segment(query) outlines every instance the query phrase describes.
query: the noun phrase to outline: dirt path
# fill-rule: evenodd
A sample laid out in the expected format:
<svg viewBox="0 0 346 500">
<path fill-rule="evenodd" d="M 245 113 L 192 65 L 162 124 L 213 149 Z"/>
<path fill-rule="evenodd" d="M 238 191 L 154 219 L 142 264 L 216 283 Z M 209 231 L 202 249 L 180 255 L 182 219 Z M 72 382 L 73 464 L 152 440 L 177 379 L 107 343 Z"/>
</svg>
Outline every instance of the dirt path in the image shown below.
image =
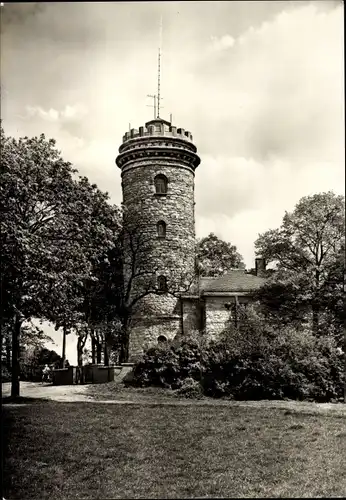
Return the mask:
<svg viewBox="0 0 346 500">
<path fill-rule="evenodd" d="M 232 406 L 274 408 L 288 409 L 294 411 L 325 413 L 325 412 L 342 414 L 346 417 L 346 404 L 298 402 L 294 401 L 234 401 L 205 399 L 203 400 L 195 400 L 173 399 L 170 401 L 150 398 L 150 396 L 144 400 L 142 396 L 137 402 L 136 399 L 128 400 L 124 399 L 114 400 L 97 400 L 87 394 L 89 385 L 78 385 L 56 386 L 30 382 L 21 382 L 20 388 L 21 396 L 27 398 L 39 398 L 62 402 L 87 402 L 101 404 L 118 404 L 163 405 L 186 406 L 193 405 Z M 3 397 L 10 396 L 10 383 L 2 383 L 2 390 Z"/>
<path fill-rule="evenodd" d="M 20 394 L 22 397 L 47 399 L 56 401 L 67 402 L 90 401 L 94 401 L 93 398 L 86 395 L 88 386 L 84 385 L 77 385 L 55 386 L 49 384 L 45 384 L 33 382 L 26 382 L 24 381 L 20 383 Z M 10 396 L 11 390 L 11 383 L 2 383 L 2 391 L 3 397 Z"/>
</svg>

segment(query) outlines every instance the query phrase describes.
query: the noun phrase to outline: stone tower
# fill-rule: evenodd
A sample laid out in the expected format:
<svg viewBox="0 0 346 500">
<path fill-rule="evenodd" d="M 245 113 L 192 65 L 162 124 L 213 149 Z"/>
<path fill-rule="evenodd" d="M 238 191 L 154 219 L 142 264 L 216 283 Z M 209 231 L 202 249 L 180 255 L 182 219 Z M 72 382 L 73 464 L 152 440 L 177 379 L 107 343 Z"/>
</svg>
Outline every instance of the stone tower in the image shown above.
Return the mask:
<svg viewBox="0 0 346 500">
<path fill-rule="evenodd" d="M 131 287 L 132 299 L 144 295 L 137 303 L 131 320 L 129 350 L 129 361 L 133 361 L 146 348 L 166 339 L 171 339 L 181 332 L 182 313 L 178 290 L 185 291 L 194 272 L 195 254 L 194 173 L 200 161 L 191 133 L 160 118 L 148 122 L 143 126 L 125 133 L 116 161 L 117 166 L 121 169 L 124 215 L 124 226 L 128 231 L 124 244 L 124 251 L 126 262 L 124 273 L 125 288 L 131 278 L 131 266 L 135 258 L 137 267 L 135 282 Z M 151 287 L 156 293 L 144 294 Z"/>
</svg>

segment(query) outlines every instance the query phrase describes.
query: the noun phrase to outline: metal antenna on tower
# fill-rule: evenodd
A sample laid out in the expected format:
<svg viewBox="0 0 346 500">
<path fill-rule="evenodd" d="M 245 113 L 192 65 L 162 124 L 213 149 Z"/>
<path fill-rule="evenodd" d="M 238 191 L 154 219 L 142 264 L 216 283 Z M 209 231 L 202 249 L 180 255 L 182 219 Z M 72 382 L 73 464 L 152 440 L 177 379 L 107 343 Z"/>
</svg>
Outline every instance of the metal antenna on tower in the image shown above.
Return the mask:
<svg viewBox="0 0 346 500">
<path fill-rule="evenodd" d="M 160 92 L 160 60 L 161 56 L 160 52 L 160 48 L 159 47 L 158 58 L 158 90 L 157 94 L 158 102 L 158 109 L 157 118 L 161 117 L 160 116 L 160 99 L 161 101 Z"/>
<path fill-rule="evenodd" d="M 160 109 L 163 109 L 163 106 L 161 106 L 161 99 L 162 101 L 160 85 L 161 85 L 160 78 L 161 80 L 161 56 L 162 34 L 162 17 L 161 15 L 160 22 L 160 31 L 158 55 L 158 72 L 157 95 L 148 94 L 147 97 L 154 99 L 154 105 L 146 105 L 149 107 L 154 107 L 154 119 L 159 118 L 160 118 Z"/>
<path fill-rule="evenodd" d="M 146 105 L 149 107 L 153 107 L 154 109 L 154 119 L 156 119 L 156 100 L 157 96 L 155 95 L 149 95 L 149 94 L 146 96 L 154 99 L 154 105 Z"/>
<path fill-rule="evenodd" d="M 160 102 L 161 98 L 160 93 L 160 86 L 161 66 L 161 55 L 162 35 L 162 17 L 161 15 L 160 22 L 160 27 L 159 40 L 158 59 L 158 88 L 157 95 L 158 105 L 158 109 L 157 118 L 160 118 Z"/>
</svg>

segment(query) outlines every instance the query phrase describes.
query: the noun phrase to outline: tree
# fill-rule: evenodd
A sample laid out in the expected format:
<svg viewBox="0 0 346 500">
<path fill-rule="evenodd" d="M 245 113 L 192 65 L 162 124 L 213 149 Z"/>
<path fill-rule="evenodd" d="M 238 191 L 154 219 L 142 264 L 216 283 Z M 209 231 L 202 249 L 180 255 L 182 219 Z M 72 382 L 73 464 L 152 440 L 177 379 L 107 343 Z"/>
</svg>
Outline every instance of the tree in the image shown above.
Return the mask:
<svg viewBox="0 0 346 500">
<path fill-rule="evenodd" d="M 108 204 L 108 194 L 100 191 L 95 184 L 90 184 L 86 177 L 80 177 L 75 187 L 71 201 L 76 209 L 69 214 L 69 225 L 73 227 L 78 226 L 78 233 L 74 231 L 71 241 L 67 241 L 65 228 L 55 236 L 64 246 L 64 250 L 69 249 L 69 260 L 64 256 L 64 262 L 69 264 L 59 263 L 60 269 L 66 269 L 58 284 L 55 279 L 49 290 L 52 305 L 49 311 L 49 320 L 56 324 L 56 328 L 63 328 L 64 337 L 74 329 L 78 335 L 77 350 L 77 358 L 82 365 L 82 355 L 86 341 L 89 336 L 96 338 L 94 334 L 96 328 L 110 321 L 116 312 L 115 307 L 117 294 L 116 287 L 121 287 L 120 273 L 111 272 L 109 261 L 109 257 L 113 257 L 113 264 L 121 270 L 119 242 L 119 237 L 121 230 L 121 213 L 118 206 Z M 118 276 L 118 282 L 113 283 L 113 288 L 108 287 L 114 276 Z"/>
<path fill-rule="evenodd" d="M 54 263 L 57 256 L 49 237 L 66 210 L 73 185 L 72 175 L 74 171 L 69 163 L 64 161 L 56 149 L 54 140 L 47 141 L 44 135 L 30 139 L 26 137 L 18 139 L 6 138 L 1 127 L 1 173 L 0 202 L 3 209 L 1 239 L 1 278 L 2 308 L 1 315 L 3 324 L 12 327 L 12 396 L 19 396 L 19 379 L 20 371 L 19 362 L 20 336 L 22 323 L 33 316 L 42 317 L 46 296 L 45 281 L 55 276 Z"/>
<path fill-rule="evenodd" d="M 21 338 L 21 328 L 24 322 L 32 317 L 47 319 L 64 328 L 64 336 L 77 324 L 85 322 L 90 315 L 86 308 L 85 292 L 97 278 L 92 272 L 107 251 L 114 246 L 114 228 L 117 210 L 108 203 L 108 195 L 100 191 L 84 177 L 74 180 L 75 171 L 69 162 L 65 162 L 56 148 L 54 139 L 46 140 L 43 134 L 39 137 L 14 139 L 6 137 L 1 128 L 1 174 L 0 201 L 3 211 L 1 238 L 1 265 L 2 325 L 12 330 L 12 396 L 19 396 L 19 357 Z"/>
<path fill-rule="evenodd" d="M 39 348 L 43 348 L 45 342 L 53 340 L 47 335 L 36 325 L 29 321 L 22 324 L 21 331 L 21 340 L 20 344 L 22 349 L 27 349 L 31 350 Z M 10 323 L 3 326 L 1 333 L 2 347 L 2 366 L 6 368 L 8 373 L 11 373 L 12 369 L 12 327 Z"/>
<path fill-rule="evenodd" d="M 272 277 L 256 295 L 272 313 L 287 321 L 295 320 L 300 322 L 308 319 L 308 312 L 312 311 L 312 325 L 315 333 L 321 330 L 321 321 L 333 312 L 333 318 L 340 322 L 344 321 L 344 313 L 342 296 L 343 292 L 343 278 L 345 238 L 344 233 L 345 218 L 344 213 L 344 196 L 338 196 L 331 192 L 304 197 L 299 201 L 292 213 L 286 212 L 281 225 L 278 229 L 268 231 L 260 235 L 255 243 L 256 253 L 265 258 L 267 262 L 275 265 L 276 271 Z"/>
<path fill-rule="evenodd" d="M 21 376 L 28 380 L 41 380 L 42 370 L 45 364 L 51 365 L 51 367 L 57 368 L 61 366 L 61 362 L 62 360 L 59 354 L 57 354 L 54 350 L 50 350 L 44 347 L 35 347 L 21 349 L 20 365 L 21 367 Z"/>
<path fill-rule="evenodd" d="M 214 233 L 211 233 L 207 236 L 197 241 L 197 247 L 196 251 L 197 259 L 197 265 L 200 276 L 216 277 L 221 276 L 232 268 L 245 268 L 242 256 L 237 252 L 237 248 L 229 243 L 218 238 Z"/>
<path fill-rule="evenodd" d="M 104 245 L 100 248 L 101 252 L 98 259 L 93 264 L 93 274 L 94 280 L 88 283 L 84 290 L 84 302 L 83 309 L 85 312 L 84 320 L 89 324 L 89 333 L 92 343 L 92 360 L 101 363 L 101 351 L 103 345 L 104 353 L 104 364 L 108 366 L 109 360 L 109 350 L 114 344 L 115 338 L 119 337 L 119 330 L 118 326 L 120 319 L 121 294 L 123 287 L 123 281 L 122 268 L 123 268 L 121 239 L 122 223 L 122 219 L 121 214 L 118 208 L 114 207 L 113 218 L 109 221 L 111 230 L 110 245 Z"/>
</svg>

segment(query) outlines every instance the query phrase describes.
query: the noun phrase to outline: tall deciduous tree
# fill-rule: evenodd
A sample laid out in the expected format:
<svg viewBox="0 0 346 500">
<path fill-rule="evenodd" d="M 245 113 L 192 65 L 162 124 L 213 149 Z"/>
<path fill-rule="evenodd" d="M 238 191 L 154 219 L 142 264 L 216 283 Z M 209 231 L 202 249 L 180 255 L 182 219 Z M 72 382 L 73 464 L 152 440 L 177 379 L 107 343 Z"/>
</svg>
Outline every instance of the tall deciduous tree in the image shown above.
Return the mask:
<svg viewBox="0 0 346 500">
<path fill-rule="evenodd" d="M 64 161 L 56 149 L 54 140 L 47 141 L 44 136 L 18 139 L 6 138 L 1 128 L 1 172 L 0 201 L 2 209 L 1 239 L 2 319 L 5 323 L 13 325 L 12 334 L 12 396 L 19 396 L 19 353 L 21 324 L 32 316 L 42 317 L 46 298 L 45 294 L 47 278 L 51 278 L 54 273 L 54 262 L 57 257 L 49 240 L 49 233 L 53 231 L 56 224 L 66 211 L 73 185 L 73 170 L 70 163 Z"/>
<path fill-rule="evenodd" d="M 54 279 L 50 288 L 50 293 L 52 305 L 49 311 L 49 319 L 56 324 L 57 328 L 62 328 L 64 336 L 74 330 L 79 337 L 77 345 L 77 357 L 81 365 L 83 349 L 87 338 L 92 335 L 96 327 L 110 321 L 110 308 L 114 314 L 117 293 L 114 287 L 112 298 L 108 289 L 110 278 L 107 273 L 111 270 L 107 264 L 109 255 L 119 254 L 119 237 L 121 230 L 121 213 L 118 207 L 108 203 L 108 194 L 100 191 L 95 184 L 90 184 L 87 178 L 81 177 L 75 184 L 71 200 L 74 208 L 69 214 L 69 226 L 73 231 L 70 236 L 64 227 L 60 228 L 53 238 L 62 243 L 69 256 L 68 267 L 63 262 L 57 262 L 64 273 L 58 283 Z M 115 264 L 120 270 L 118 282 L 114 285 L 121 287 L 120 275 L 121 271 L 121 263 L 118 258 Z M 114 273 L 109 275 L 114 279 Z"/>
<path fill-rule="evenodd" d="M 331 192 L 304 197 L 299 201 L 292 213 L 286 212 L 281 225 L 278 229 L 268 231 L 260 235 L 255 244 L 256 252 L 266 259 L 267 263 L 273 263 L 276 267 L 276 271 L 272 278 L 259 293 L 260 298 L 265 302 L 271 311 L 276 311 L 283 318 L 300 321 L 305 318 L 307 311 L 312 311 L 312 323 L 315 333 L 320 330 L 322 318 L 334 311 L 334 317 L 340 321 L 343 317 L 343 279 L 345 236 L 344 196 L 338 196 Z"/>
<path fill-rule="evenodd" d="M 245 268 L 242 256 L 237 251 L 237 247 L 217 237 L 214 233 L 211 233 L 207 236 L 197 241 L 196 255 L 197 257 L 197 268 L 200 276 L 215 277 L 221 276 L 232 268 Z"/>
<path fill-rule="evenodd" d="M 74 179 L 75 172 L 70 163 L 65 162 L 56 148 L 54 140 L 46 140 L 43 134 L 39 137 L 17 139 L 7 138 L 1 129 L 1 174 L 0 201 L 3 213 L 1 232 L 1 264 L 2 322 L 12 329 L 12 396 L 19 396 L 19 356 L 21 327 L 24 321 L 32 317 L 47 319 L 64 328 L 66 334 L 74 325 L 85 322 L 89 314 L 85 307 L 85 292 L 96 279 L 94 269 L 104 254 L 116 244 L 114 240 L 114 227 L 117 223 L 116 209 L 108 204 L 108 195 L 100 191 L 85 178 Z"/>
</svg>

